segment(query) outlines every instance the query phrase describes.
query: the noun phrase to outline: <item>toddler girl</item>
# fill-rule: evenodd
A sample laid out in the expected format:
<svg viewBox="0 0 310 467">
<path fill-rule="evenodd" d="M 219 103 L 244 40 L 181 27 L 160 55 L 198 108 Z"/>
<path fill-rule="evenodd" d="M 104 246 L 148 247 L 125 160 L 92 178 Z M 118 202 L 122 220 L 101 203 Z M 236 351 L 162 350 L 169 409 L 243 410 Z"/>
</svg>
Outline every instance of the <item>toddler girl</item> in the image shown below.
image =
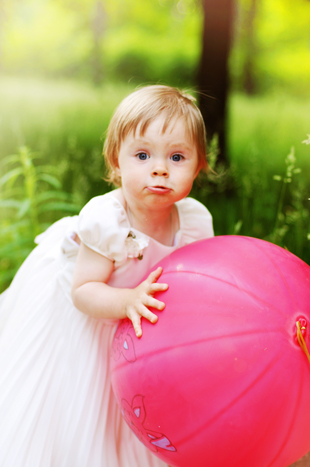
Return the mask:
<svg viewBox="0 0 310 467">
<path fill-rule="evenodd" d="M 155 292 L 167 290 L 168 285 L 158 282 L 163 269 L 157 268 L 142 282 L 143 277 L 157 262 L 181 246 L 213 235 L 211 215 L 203 205 L 187 196 L 198 173 L 207 166 L 204 123 L 192 96 L 166 86 L 147 86 L 128 96 L 117 109 L 109 126 L 104 150 L 110 181 L 121 187 L 91 200 L 82 210 L 79 216 L 65 218 L 57 222 L 35 240 L 38 245 L 21 267 L 8 290 L 0 296 L 0 465 L 4 467 L 157 467 L 165 465 L 138 440 L 125 423 L 116 404 L 111 387 L 109 368 L 110 348 L 118 320 L 127 317 L 131 320 L 137 337 L 142 335 L 143 317 L 155 324 L 158 318 L 148 307 L 161 311 L 165 305 L 154 297 Z"/>
</svg>

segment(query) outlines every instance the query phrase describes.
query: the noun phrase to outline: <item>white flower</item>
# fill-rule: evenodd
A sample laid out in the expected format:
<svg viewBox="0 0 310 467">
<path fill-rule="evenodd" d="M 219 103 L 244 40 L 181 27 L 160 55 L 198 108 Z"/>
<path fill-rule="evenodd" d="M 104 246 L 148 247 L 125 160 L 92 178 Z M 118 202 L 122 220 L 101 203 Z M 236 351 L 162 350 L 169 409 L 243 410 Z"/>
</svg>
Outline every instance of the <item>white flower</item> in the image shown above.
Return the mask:
<svg viewBox="0 0 310 467">
<path fill-rule="evenodd" d="M 137 237 L 135 233 L 131 230 L 130 230 L 127 237 L 125 241 L 125 245 L 127 252 L 128 257 L 131 258 L 136 258 L 140 260 L 142 260 L 143 256 L 143 250 L 147 247 L 149 242 L 147 238 L 143 236 L 139 237 L 140 236 Z"/>
</svg>

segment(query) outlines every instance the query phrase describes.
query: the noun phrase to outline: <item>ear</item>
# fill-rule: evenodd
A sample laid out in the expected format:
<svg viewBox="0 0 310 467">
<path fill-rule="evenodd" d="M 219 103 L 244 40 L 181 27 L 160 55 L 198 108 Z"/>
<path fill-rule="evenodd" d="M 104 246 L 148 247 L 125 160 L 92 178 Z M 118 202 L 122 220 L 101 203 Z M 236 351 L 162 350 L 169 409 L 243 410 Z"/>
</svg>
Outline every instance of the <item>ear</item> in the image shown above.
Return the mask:
<svg viewBox="0 0 310 467">
<path fill-rule="evenodd" d="M 202 164 L 200 163 L 199 163 L 196 171 L 194 177 L 195 180 L 196 178 L 199 174 L 202 168 Z"/>
<path fill-rule="evenodd" d="M 115 165 L 113 171 L 114 169 L 115 174 L 119 177 L 121 177 L 121 173 L 119 165 L 119 163 L 118 158 L 115 162 Z"/>
</svg>

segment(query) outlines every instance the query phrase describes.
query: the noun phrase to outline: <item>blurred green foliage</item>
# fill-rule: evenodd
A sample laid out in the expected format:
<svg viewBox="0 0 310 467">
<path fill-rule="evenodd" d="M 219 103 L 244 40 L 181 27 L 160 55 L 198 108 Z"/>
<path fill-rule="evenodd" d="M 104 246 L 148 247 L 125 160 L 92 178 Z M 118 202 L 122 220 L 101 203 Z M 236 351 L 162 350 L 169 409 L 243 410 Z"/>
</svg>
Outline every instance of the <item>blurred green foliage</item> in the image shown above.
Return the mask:
<svg viewBox="0 0 310 467">
<path fill-rule="evenodd" d="M 202 37 L 202 3 L 191 0 L 2 0 L 0 10 L 0 68 L 6 74 L 38 75 L 48 77 L 69 77 L 91 79 L 96 83 L 104 81 L 132 81 L 136 83 L 162 82 L 182 86 L 194 83 L 197 66 L 200 58 Z M 289 0 L 237 0 L 230 67 L 233 89 L 242 91 L 245 86 L 245 65 L 250 61 L 256 91 L 260 92 L 282 87 L 298 94 L 309 93 L 310 71 L 310 52 L 309 43 L 310 3 L 306 0 L 294 0 L 294 4 Z M 255 16 L 249 21 L 252 12 Z"/>
<path fill-rule="evenodd" d="M 75 197 L 61 190 L 61 184 L 58 179 L 56 166 L 44 165 L 35 165 L 34 161 L 40 157 L 32 152 L 25 146 L 19 148 L 18 153 L 6 157 L 1 161 L 0 196 L 0 285 L 5 286 L 10 282 L 21 263 L 33 249 L 35 237 L 47 228 L 55 218 L 70 214 L 77 214 L 82 206 L 75 203 Z"/>
<path fill-rule="evenodd" d="M 306 0 L 297 0 L 293 3 L 289 0 L 262 0 L 258 1 L 252 0 L 238 0 L 235 22 L 234 42 L 230 59 L 230 67 L 233 86 L 235 90 L 244 90 L 244 66 L 246 61 L 251 60 L 256 89 L 256 93 L 282 89 L 300 95 L 309 95 L 310 69 L 310 31 L 309 27 L 310 21 L 310 2 Z M 253 23 L 247 28 L 250 7 L 255 4 Z"/>
<path fill-rule="evenodd" d="M 199 56 L 201 7 L 195 0 L 184 0 L 176 2 L 175 0 L 115 0 L 111 1 L 89 0 L 26 0 L 22 2 L 15 0 L 6 1 L 5 19 L 3 23 L 5 39 L 2 45 L 2 68 L 7 73 L 20 73 L 53 77 L 60 76 L 89 79 L 96 81 L 109 80 L 143 82 L 153 82 L 162 81 L 180 85 L 191 82 Z"/>
</svg>

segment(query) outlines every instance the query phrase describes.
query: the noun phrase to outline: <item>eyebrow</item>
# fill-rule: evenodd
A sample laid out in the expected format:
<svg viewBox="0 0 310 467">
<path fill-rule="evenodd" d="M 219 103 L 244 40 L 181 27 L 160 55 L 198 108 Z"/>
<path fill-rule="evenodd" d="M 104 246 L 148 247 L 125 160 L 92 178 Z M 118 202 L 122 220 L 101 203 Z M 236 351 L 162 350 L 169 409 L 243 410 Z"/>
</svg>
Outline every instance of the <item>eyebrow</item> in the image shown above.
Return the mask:
<svg viewBox="0 0 310 467">
<path fill-rule="evenodd" d="M 141 137 L 135 137 L 135 138 L 131 144 L 132 145 L 136 144 L 137 143 L 149 144 L 149 140 L 145 138 Z"/>
<path fill-rule="evenodd" d="M 181 143 L 173 143 L 169 146 L 172 147 L 180 148 L 178 147 L 182 146 L 190 150 L 191 148 L 192 147 L 187 144 L 183 142 L 179 142 Z"/>
<path fill-rule="evenodd" d="M 136 138 L 132 144 L 130 144 L 130 146 L 134 146 L 138 144 L 148 145 L 151 144 L 149 140 L 142 137 L 138 137 L 140 138 Z M 169 145 L 170 148 L 177 148 L 184 147 L 189 150 L 193 149 L 191 148 L 193 147 L 189 145 L 184 142 L 177 142 Z"/>
</svg>

